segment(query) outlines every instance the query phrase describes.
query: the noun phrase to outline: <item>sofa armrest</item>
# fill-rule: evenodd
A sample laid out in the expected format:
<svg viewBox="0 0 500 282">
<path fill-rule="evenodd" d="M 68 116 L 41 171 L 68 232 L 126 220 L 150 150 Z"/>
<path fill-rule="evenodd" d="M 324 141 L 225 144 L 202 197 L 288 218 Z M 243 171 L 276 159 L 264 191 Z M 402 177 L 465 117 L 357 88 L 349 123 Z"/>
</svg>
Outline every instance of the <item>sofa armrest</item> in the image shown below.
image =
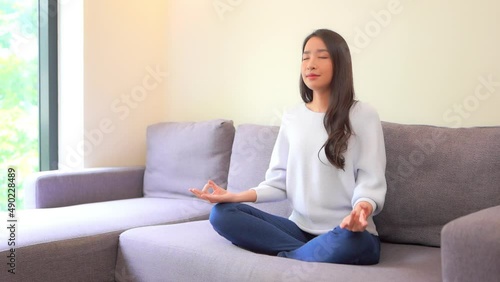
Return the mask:
<svg viewBox="0 0 500 282">
<path fill-rule="evenodd" d="M 500 274 L 499 261 L 500 263 L 500 205 L 489 208 L 461 217 L 450 222 L 443 227 L 441 237 L 442 272 L 443 276 L 443 281 L 498 281 Z"/>
<path fill-rule="evenodd" d="M 77 171 L 49 171 L 36 173 L 25 182 L 25 208 L 50 208 L 89 203 L 141 197 L 143 197 L 143 180 L 145 167 L 116 167 L 114 168 L 107 168 L 85 169 Z"/>
</svg>

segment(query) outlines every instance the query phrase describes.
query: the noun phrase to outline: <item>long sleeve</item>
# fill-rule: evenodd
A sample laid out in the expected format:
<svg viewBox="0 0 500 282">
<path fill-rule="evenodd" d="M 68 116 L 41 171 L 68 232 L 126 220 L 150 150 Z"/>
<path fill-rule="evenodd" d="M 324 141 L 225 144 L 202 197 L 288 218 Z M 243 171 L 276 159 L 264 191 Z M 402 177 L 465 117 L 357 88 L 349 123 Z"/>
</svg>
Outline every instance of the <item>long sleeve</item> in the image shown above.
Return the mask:
<svg viewBox="0 0 500 282">
<path fill-rule="evenodd" d="M 363 105 L 363 110 L 354 115 L 355 119 L 351 121 L 354 133 L 355 143 L 354 168 L 355 178 L 355 185 L 352 203 L 353 208 L 359 201 L 367 201 L 373 206 L 373 215 L 377 214 L 382 210 L 384 203 L 387 188 L 385 176 L 386 160 L 386 154 L 383 133 L 381 123 L 377 112 L 372 108 L 367 105 Z"/>
<path fill-rule="evenodd" d="M 287 166 L 289 150 L 289 146 L 287 138 L 285 119 L 286 114 L 284 114 L 283 119 L 272 154 L 268 170 L 266 171 L 265 180 L 258 185 L 257 187 L 253 188 L 257 194 L 257 198 L 256 202 L 266 202 L 286 199 L 286 182 Z"/>
</svg>

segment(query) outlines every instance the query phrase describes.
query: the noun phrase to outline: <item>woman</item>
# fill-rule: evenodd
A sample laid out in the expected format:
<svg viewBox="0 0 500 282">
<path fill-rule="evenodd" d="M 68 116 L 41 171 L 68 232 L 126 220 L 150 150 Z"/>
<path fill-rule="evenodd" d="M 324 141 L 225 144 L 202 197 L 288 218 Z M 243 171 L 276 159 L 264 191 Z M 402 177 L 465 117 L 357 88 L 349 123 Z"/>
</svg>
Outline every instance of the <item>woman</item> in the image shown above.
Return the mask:
<svg viewBox="0 0 500 282">
<path fill-rule="evenodd" d="M 236 245 L 254 252 L 307 261 L 365 265 L 378 263 L 380 254 L 380 242 L 372 217 L 381 211 L 384 203 L 386 190 L 385 169 L 386 159 L 382 128 L 377 112 L 369 106 L 354 99 L 354 93 L 351 58 L 347 44 L 340 35 L 330 30 L 321 29 L 314 32 L 305 39 L 303 46 L 300 86 L 301 96 L 304 102 L 288 111 L 284 115 L 265 180 L 256 187 L 240 193 L 232 193 L 225 190 L 212 181 L 208 182 L 202 190 L 190 189 L 197 197 L 218 204 L 213 207 L 210 217 L 210 222 L 218 233 Z M 287 198 L 291 203 L 293 210 L 290 218 L 283 218 L 263 212 L 241 202 L 257 202 L 274 201 Z"/>
</svg>

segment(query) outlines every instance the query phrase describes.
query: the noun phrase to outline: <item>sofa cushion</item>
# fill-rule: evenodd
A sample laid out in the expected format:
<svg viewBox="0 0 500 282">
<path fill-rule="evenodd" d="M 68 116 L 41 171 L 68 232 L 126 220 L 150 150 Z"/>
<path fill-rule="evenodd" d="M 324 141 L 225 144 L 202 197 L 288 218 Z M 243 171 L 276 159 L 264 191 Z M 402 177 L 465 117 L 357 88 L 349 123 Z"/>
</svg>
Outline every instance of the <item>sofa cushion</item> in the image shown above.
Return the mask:
<svg viewBox="0 0 500 282">
<path fill-rule="evenodd" d="M 271 156 L 277 136 L 279 130 L 279 126 L 271 126 L 243 124 L 238 126 L 235 136 L 232 151 L 228 180 L 228 190 L 235 192 L 243 191 L 256 186 L 265 179 L 265 174 L 269 166 Z"/>
<path fill-rule="evenodd" d="M 209 178 L 221 186 L 226 188 L 231 151 L 235 130 L 232 121 L 218 119 L 201 122 L 173 122 L 161 123 L 149 126 L 147 130 L 147 157 L 144 178 L 144 197 L 181 198 L 194 197 L 187 189 L 192 188 L 202 188 Z"/>
<path fill-rule="evenodd" d="M 215 232 L 207 220 L 166 226 L 153 226 L 128 230 L 120 235 L 115 279 L 120 282 L 131 281 L 249 281 L 426 281 L 441 281 L 441 262 L 440 249 L 422 246 L 382 243 L 380 263 L 376 265 L 363 266 L 307 262 L 253 253 L 235 246 Z"/>
<path fill-rule="evenodd" d="M 160 224 L 169 224 L 194 220 L 208 219 L 212 204 L 196 198 L 182 199 L 148 198 L 127 199 L 77 205 L 65 207 L 41 209 L 29 209 L 17 211 L 17 216 L 23 224 L 18 224 L 22 227 L 21 235 L 16 238 L 16 248 L 63 240 L 86 237 L 117 231 L 121 231 L 140 226 Z M 0 232 L 0 251 L 4 251 L 9 249 L 7 237 L 7 232 Z M 0 212 L 3 218 L 7 217 L 7 212 Z"/>
<path fill-rule="evenodd" d="M 247 124 L 243 124 L 237 127 L 235 135 L 232 151 L 228 180 L 228 191 L 237 192 L 243 191 L 256 186 L 265 179 L 265 174 L 269 166 L 272 153 L 279 129 L 279 126 L 271 126 Z M 281 216 L 289 216 L 291 212 L 290 204 L 287 200 L 275 202 L 250 204 L 264 211 Z"/>
<path fill-rule="evenodd" d="M 443 281 L 491 281 L 498 282 L 500 279 L 500 269 L 499 265 L 500 261 L 500 205 L 494 207 L 488 208 L 465 216 L 452 221 L 444 226 L 442 230 L 441 246 L 442 260 Z"/>
<path fill-rule="evenodd" d="M 0 281 L 113 281 L 119 234 L 125 230 L 140 226 L 163 224 L 171 224 L 188 221 L 207 219 L 212 205 L 204 201 L 196 199 L 136 198 L 85 204 L 56 208 L 18 210 L 16 214 L 19 222 L 15 244 L 16 268 L 15 280 L 6 268 L 0 274 Z M 9 233 L 1 231 L 0 236 L 0 256 L 6 258 L 10 253 L 7 237 Z M 0 212 L 0 218 L 7 218 L 7 212 Z"/>
<path fill-rule="evenodd" d="M 384 122 L 383 126 L 387 158 L 386 178 L 388 187 L 384 210 L 374 218 L 380 238 L 387 242 L 421 244 L 433 246 L 440 246 L 440 231 L 445 224 L 459 217 L 492 206 L 500 205 L 500 127 L 451 128 L 417 125 L 406 125 Z"/>
</svg>

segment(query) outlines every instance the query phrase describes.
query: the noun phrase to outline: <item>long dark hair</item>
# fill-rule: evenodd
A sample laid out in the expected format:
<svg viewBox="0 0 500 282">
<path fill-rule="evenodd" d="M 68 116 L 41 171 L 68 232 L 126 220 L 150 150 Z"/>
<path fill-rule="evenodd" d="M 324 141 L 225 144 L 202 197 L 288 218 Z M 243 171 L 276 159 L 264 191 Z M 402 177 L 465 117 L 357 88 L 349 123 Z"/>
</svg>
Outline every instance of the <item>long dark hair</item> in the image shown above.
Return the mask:
<svg viewBox="0 0 500 282">
<path fill-rule="evenodd" d="M 346 152 L 349 138 L 353 134 L 350 123 L 349 114 L 352 105 L 356 102 L 353 82 L 352 63 L 349 48 L 344 38 L 337 33 L 327 29 L 319 29 L 310 34 L 304 41 L 302 49 L 303 52 L 307 43 L 312 37 L 317 37 L 321 39 L 326 46 L 332 61 L 333 69 L 333 77 L 330 86 L 331 91 L 329 99 L 329 104 L 323 121 L 328 137 L 322 148 L 325 148 L 325 153 L 327 158 L 331 164 L 340 169 L 344 169 L 345 163 L 344 153 Z M 313 100 L 313 91 L 306 86 L 300 75 L 300 91 L 302 99 L 306 104 Z"/>
</svg>

